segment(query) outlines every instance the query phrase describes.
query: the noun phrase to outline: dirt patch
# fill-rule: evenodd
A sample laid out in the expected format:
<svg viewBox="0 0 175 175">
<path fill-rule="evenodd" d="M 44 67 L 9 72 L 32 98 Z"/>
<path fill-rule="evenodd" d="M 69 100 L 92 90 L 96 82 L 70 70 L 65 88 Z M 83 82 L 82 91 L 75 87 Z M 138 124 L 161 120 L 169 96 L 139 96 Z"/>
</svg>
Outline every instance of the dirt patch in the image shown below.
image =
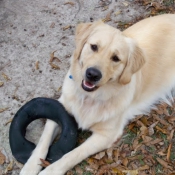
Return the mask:
<svg viewBox="0 0 175 175">
<path fill-rule="evenodd" d="M 28 101 L 35 97 L 47 97 L 56 99 L 60 96 L 60 91 L 64 77 L 69 66 L 69 60 L 74 48 L 74 34 L 76 24 L 80 22 L 87 22 L 102 19 L 107 23 L 122 30 L 139 20 L 151 15 L 174 12 L 174 1 L 169 0 L 167 1 L 125 0 L 127 1 L 118 0 L 114 1 L 110 0 L 105 1 L 95 0 L 86 1 L 72 0 L 71 2 L 62 0 L 58 1 L 42 0 L 43 1 L 35 0 L 28 1 L 18 0 L 13 1 L 7 0 L 0 0 L 0 53 L 1 51 L 0 61 L 0 151 L 0 175 L 3 172 L 14 175 L 19 174 L 19 169 L 23 166 L 16 162 L 11 154 L 8 137 L 10 122 L 17 110 Z M 157 155 L 156 149 L 154 151 L 155 157 L 151 163 L 145 162 L 148 157 L 154 155 L 148 150 L 143 153 L 144 147 L 137 155 L 136 151 L 134 155 L 139 157 L 130 158 L 134 148 L 126 141 L 134 143 L 137 141 L 142 144 L 142 136 L 138 137 L 137 132 L 141 132 L 142 124 L 137 121 L 141 121 L 146 128 L 158 120 L 148 117 L 146 123 L 142 122 L 143 118 L 130 124 L 124 133 L 124 137 L 116 147 L 100 154 L 105 155 L 98 160 L 93 157 L 86 160 L 67 174 L 96 174 L 96 172 L 108 173 L 109 175 L 113 171 L 117 174 L 124 170 L 138 170 L 138 167 L 142 167 L 142 173 L 150 172 L 154 166 L 159 168 L 154 171 L 160 174 L 166 174 L 163 169 L 168 169 L 173 172 L 172 162 L 167 162 L 166 155 L 175 148 L 170 146 L 172 140 L 168 140 L 169 131 L 160 137 L 165 143 L 161 141 L 155 144 L 163 143 L 167 146 L 159 145 L 159 150 L 165 148 L 161 155 Z M 42 120 L 38 121 L 30 125 L 27 130 L 27 138 L 35 142 L 37 142 L 44 125 Z M 60 61 L 54 60 L 53 64 L 49 64 L 51 55 L 55 51 L 54 55 Z M 174 153 L 169 156 L 169 161 L 174 160 Z M 161 123 L 156 126 L 163 127 Z M 170 123 L 173 131 L 174 125 Z M 155 131 L 161 134 L 161 130 Z M 150 137 L 146 133 L 145 137 Z M 83 140 L 81 135 L 79 140 Z M 153 137 L 154 142 L 157 139 Z M 131 163 L 136 160 L 137 163 Z M 162 129 L 168 130 L 166 127 Z M 121 170 L 120 166 L 124 167 Z"/>
</svg>

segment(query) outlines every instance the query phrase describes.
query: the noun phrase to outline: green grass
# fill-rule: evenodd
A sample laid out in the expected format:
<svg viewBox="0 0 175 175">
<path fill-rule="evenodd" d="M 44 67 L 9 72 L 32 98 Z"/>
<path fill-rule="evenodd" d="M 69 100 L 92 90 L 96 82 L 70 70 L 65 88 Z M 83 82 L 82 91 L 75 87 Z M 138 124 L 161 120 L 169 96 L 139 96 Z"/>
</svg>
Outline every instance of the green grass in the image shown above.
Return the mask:
<svg viewBox="0 0 175 175">
<path fill-rule="evenodd" d="M 163 3 L 163 4 L 167 6 L 174 5 L 175 3 L 175 1 L 173 0 L 164 0 Z"/>
<path fill-rule="evenodd" d="M 143 160 L 144 156 L 141 155 L 138 157 L 140 165 L 143 166 L 145 165 L 145 162 Z"/>
<path fill-rule="evenodd" d="M 92 173 L 90 172 L 84 172 L 83 175 L 92 175 Z"/>
<path fill-rule="evenodd" d="M 87 171 L 88 172 L 83 172 L 83 174 L 82 175 L 93 175 L 91 172 Z M 74 171 L 73 175 L 79 175 L 81 174 L 79 174 Z M 85 171 L 85 170 L 84 169 L 84 171 Z"/>
<path fill-rule="evenodd" d="M 155 166 L 156 175 L 160 174 L 164 174 L 162 165 L 158 164 L 156 165 L 158 166 Z"/>
<path fill-rule="evenodd" d="M 156 149 L 154 145 L 151 145 L 146 147 L 148 152 L 149 152 L 154 155 L 156 153 Z"/>
<path fill-rule="evenodd" d="M 167 139 L 167 135 L 162 133 L 161 131 L 160 134 L 161 139 L 163 139 L 164 145 L 164 147 L 168 147 L 169 145 L 169 143 Z"/>
<path fill-rule="evenodd" d="M 127 133 L 122 137 L 124 145 L 125 144 L 132 145 L 134 140 L 136 137 L 137 136 L 136 133 L 132 132 L 134 131 L 128 130 L 127 129 Z"/>
<path fill-rule="evenodd" d="M 83 169 L 83 171 L 88 164 L 85 160 L 83 161 L 82 161 L 80 165 L 81 169 Z"/>
</svg>

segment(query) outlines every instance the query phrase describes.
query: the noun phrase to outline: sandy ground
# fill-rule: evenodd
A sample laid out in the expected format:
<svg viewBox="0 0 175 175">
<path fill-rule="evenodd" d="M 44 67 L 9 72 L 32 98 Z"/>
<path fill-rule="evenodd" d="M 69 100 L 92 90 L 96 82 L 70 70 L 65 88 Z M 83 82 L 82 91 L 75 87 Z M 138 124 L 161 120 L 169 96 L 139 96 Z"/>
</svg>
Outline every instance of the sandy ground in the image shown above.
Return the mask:
<svg viewBox="0 0 175 175">
<path fill-rule="evenodd" d="M 20 0 L 0 0 L 0 84 L 3 83 L 0 89 L 0 151 L 6 155 L 6 163 L 0 166 L 0 175 L 5 170 L 11 161 L 14 161 L 13 171 L 9 172 L 9 174 L 18 174 L 21 165 L 14 160 L 9 145 L 9 129 L 10 123 L 8 123 L 13 117 L 17 110 L 28 101 L 35 97 L 47 97 L 57 99 L 60 94 L 59 90 L 62 84 L 64 77 L 69 66 L 69 59 L 75 46 L 74 43 L 74 34 L 76 24 L 80 22 L 88 22 L 92 20 L 104 19 L 110 11 L 112 20 L 107 23 L 117 28 L 118 22 L 128 22 L 133 20 L 143 14 L 145 10 L 132 1 L 124 1 L 120 0 L 112 1 L 105 1 L 106 4 L 101 4 L 103 1 L 95 0 L 84 1 L 82 0 L 72 0 L 73 4 L 64 4 L 69 1 L 59 0 L 32 0 L 28 1 Z M 37 120 L 28 126 L 26 137 L 36 143 L 40 135 L 43 128 L 43 123 L 41 120 Z M 59 58 L 62 62 L 55 62 L 60 68 L 60 70 L 52 68 L 49 64 L 50 54 L 55 51 L 55 56 Z M 105 9 L 102 5 L 108 5 L 109 9 Z M 36 68 L 36 62 L 38 61 L 39 69 Z M 63 27 L 72 26 L 67 29 Z"/>
</svg>

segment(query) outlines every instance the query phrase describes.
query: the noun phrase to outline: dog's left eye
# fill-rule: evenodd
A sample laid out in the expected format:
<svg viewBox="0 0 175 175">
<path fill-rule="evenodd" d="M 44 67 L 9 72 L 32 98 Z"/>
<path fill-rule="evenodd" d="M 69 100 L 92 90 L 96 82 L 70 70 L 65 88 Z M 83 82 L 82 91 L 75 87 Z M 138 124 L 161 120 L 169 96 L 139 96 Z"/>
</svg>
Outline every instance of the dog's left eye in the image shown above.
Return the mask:
<svg viewBox="0 0 175 175">
<path fill-rule="evenodd" d="M 91 44 L 91 48 L 94 52 L 97 51 L 98 51 L 98 46 L 94 44 Z"/>
<path fill-rule="evenodd" d="M 111 60 L 112 58 L 112 61 L 116 62 L 120 61 L 120 60 L 118 56 L 114 55 L 115 56 L 112 56 Z"/>
</svg>

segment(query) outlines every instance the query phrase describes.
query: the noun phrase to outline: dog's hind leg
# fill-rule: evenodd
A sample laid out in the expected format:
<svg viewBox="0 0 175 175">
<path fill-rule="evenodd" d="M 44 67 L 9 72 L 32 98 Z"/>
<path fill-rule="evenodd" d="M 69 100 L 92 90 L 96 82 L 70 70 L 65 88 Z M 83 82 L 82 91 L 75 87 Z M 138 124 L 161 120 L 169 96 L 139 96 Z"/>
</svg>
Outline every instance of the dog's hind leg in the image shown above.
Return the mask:
<svg viewBox="0 0 175 175">
<path fill-rule="evenodd" d="M 59 128 L 57 124 L 51 120 L 47 120 L 44 130 L 41 137 L 40 138 L 38 143 L 30 158 L 28 160 L 22 169 L 20 173 L 20 175 L 36 175 L 41 171 L 42 167 L 40 165 L 41 163 L 40 158 L 43 159 L 45 159 L 47 155 L 49 147 L 58 133 L 59 132 Z"/>
</svg>

